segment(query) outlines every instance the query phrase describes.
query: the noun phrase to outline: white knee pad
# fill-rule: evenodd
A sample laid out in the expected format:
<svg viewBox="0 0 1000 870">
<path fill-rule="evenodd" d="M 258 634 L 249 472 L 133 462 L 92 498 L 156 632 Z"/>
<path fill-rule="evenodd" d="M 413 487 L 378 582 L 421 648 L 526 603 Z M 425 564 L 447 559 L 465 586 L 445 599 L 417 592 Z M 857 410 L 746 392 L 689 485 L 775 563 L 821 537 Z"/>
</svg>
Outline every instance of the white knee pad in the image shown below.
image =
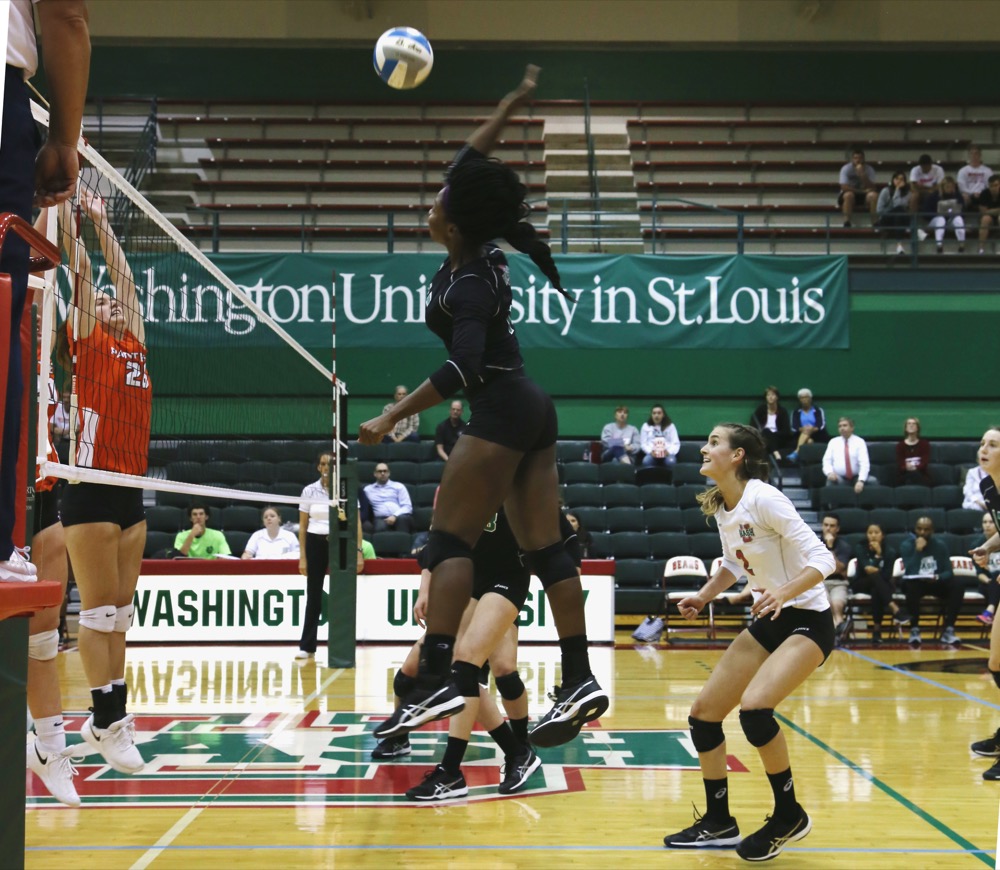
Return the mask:
<svg viewBox="0 0 1000 870">
<path fill-rule="evenodd" d="M 118 607 L 115 618 L 114 631 L 120 633 L 124 633 L 128 631 L 132 625 L 134 614 L 134 605 L 131 604 L 124 607 Z"/>
<path fill-rule="evenodd" d="M 59 633 L 57 629 L 30 635 L 28 643 L 28 654 L 30 659 L 41 661 L 48 661 L 57 657 L 59 645 Z"/>
<path fill-rule="evenodd" d="M 79 618 L 79 625 L 88 629 L 102 633 L 112 633 L 115 629 L 117 610 L 112 604 L 86 610 L 81 610 Z"/>
</svg>

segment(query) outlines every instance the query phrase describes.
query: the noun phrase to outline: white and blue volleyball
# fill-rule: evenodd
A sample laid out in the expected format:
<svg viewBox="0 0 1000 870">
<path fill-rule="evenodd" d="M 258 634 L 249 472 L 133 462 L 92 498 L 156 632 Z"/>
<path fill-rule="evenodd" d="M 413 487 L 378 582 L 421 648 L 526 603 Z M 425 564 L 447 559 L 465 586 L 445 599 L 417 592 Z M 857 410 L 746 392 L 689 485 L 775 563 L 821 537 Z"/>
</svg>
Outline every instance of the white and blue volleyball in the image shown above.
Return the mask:
<svg viewBox="0 0 1000 870">
<path fill-rule="evenodd" d="M 382 34 L 377 41 L 373 53 L 373 60 L 375 71 L 386 84 L 395 89 L 409 89 L 417 87 L 428 77 L 433 65 L 433 51 L 428 39 L 419 31 L 410 27 L 395 27 Z"/>
</svg>

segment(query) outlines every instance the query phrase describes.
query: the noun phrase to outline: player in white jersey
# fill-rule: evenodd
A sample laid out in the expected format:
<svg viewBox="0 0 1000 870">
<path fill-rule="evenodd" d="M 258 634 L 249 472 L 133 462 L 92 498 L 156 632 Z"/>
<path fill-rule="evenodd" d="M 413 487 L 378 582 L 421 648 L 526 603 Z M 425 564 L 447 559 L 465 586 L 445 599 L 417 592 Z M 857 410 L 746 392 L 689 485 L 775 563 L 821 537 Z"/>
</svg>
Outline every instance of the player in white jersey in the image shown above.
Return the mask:
<svg viewBox="0 0 1000 870">
<path fill-rule="evenodd" d="M 698 497 L 704 513 L 717 519 L 723 550 L 722 566 L 696 595 L 682 599 L 677 606 L 685 619 L 694 619 L 706 604 L 745 575 L 753 594 L 753 624 L 737 636 L 715 667 L 691 709 L 689 720 L 692 741 L 698 753 L 708 804 L 706 811 L 691 827 L 663 839 L 668 848 L 735 846 L 740 857 L 751 862 L 772 859 L 789 843 L 804 837 L 811 829 L 810 818 L 796 800 L 785 739 L 774 716 L 774 708 L 826 660 L 834 646 L 834 626 L 823 580 L 836 568 L 832 554 L 803 521 L 787 497 L 766 482 L 768 471 L 767 451 L 758 431 L 740 424 L 726 423 L 715 426 L 702 450 L 701 473 L 717 484 Z M 722 721 L 737 705 L 744 735 L 758 750 L 775 797 L 775 810 L 761 829 L 741 840 L 736 821 L 729 812 L 726 749 Z"/>
</svg>

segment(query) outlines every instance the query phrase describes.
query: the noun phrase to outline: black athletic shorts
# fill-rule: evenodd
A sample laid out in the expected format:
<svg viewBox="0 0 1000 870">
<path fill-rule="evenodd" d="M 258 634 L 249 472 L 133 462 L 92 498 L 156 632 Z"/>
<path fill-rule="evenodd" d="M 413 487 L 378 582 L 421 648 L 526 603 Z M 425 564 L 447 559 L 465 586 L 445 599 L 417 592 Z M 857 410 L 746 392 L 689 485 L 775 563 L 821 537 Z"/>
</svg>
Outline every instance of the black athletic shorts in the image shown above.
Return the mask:
<svg viewBox="0 0 1000 870">
<path fill-rule="evenodd" d="M 824 663 L 835 646 L 835 635 L 831 608 L 819 611 L 790 607 L 783 610 L 776 620 L 771 620 L 771 613 L 756 619 L 747 630 L 769 653 L 775 652 L 782 642 L 794 634 L 801 634 L 813 641 L 821 648 Z"/>
<path fill-rule="evenodd" d="M 470 407 L 470 419 L 462 437 L 471 435 L 522 452 L 537 451 L 553 445 L 558 438 L 558 423 L 554 405 L 549 395 L 530 379 L 519 373 L 502 373 L 494 377 L 484 386 L 467 391 Z"/>
<path fill-rule="evenodd" d="M 477 571 L 474 577 L 472 598 L 478 601 L 487 593 L 497 594 L 509 600 L 519 612 L 524 605 L 529 591 L 530 579 L 530 572 L 521 565 L 515 570 L 501 572 L 493 571 L 482 573 Z"/>
<path fill-rule="evenodd" d="M 106 522 L 117 524 L 123 531 L 145 520 L 142 498 L 142 490 L 136 488 L 90 483 L 67 484 L 62 493 L 59 513 L 63 526 L 69 526 L 89 523 Z"/>
<path fill-rule="evenodd" d="M 36 492 L 33 514 L 33 536 L 59 522 L 59 502 L 64 481 L 59 479 L 51 490 Z"/>
</svg>

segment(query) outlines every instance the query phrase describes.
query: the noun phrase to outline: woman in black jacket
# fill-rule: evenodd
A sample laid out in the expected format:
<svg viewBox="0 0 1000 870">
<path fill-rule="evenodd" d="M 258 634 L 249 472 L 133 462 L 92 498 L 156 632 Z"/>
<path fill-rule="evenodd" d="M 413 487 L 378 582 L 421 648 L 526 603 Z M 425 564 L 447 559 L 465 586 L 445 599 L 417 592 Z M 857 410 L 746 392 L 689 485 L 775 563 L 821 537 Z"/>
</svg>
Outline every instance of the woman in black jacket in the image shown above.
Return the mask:
<svg viewBox="0 0 1000 870">
<path fill-rule="evenodd" d="M 750 425 L 759 430 L 763 437 L 767 451 L 776 461 L 780 461 L 791 445 L 792 436 L 789 412 L 779 404 L 780 394 L 776 386 L 771 385 L 766 388 L 764 396 L 765 401 L 757 407 L 750 419 Z"/>
<path fill-rule="evenodd" d="M 851 592 L 871 595 L 872 624 L 871 637 L 873 645 L 881 643 L 881 625 L 885 611 L 889 609 L 893 615 L 893 624 L 902 626 L 909 624 L 910 619 L 893 600 L 894 587 L 893 568 L 898 554 L 885 543 L 883 529 L 878 523 L 871 523 L 867 528 L 865 541 L 858 544 L 856 550 L 856 571 L 850 582 Z"/>
</svg>

